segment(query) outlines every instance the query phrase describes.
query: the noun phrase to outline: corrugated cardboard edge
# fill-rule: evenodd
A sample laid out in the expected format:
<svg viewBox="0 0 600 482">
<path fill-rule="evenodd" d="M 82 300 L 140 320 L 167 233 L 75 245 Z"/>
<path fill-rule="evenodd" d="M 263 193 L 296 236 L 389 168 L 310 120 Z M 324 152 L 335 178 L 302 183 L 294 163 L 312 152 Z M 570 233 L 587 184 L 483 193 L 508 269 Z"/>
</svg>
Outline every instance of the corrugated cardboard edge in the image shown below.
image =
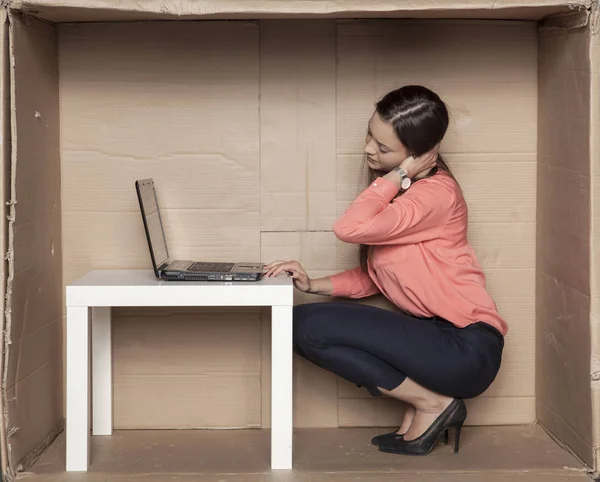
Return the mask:
<svg viewBox="0 0 600 482">
<path fill-rule="evenodd" d="M 7 245 L 8 222 L 7 215 L 7 201 L 10 190 L 9 186 L 10 178 L 10 151 L 11 147 L 10 122 L 10 90 L 9 83 L 10 71 L 9 62 L 8 19 L 7 12 L 3 7 L 0 12 L 0 137 L 0 253 L 5 253 Z M 8 447 L 4 416 L 0 416 L 0 456 L 2 471 L 8 466 Z M 7 264 L 3 256 L 0 262 L 0 312 L 4 313 L 5 305 L 5 281 L 7 274 Z M 6 402 L 3 389 L 0 399 L 0 415 L 5 413 Z M 2 316 L 2 327 L 0 331 L 0 348 L 4 343 L 5 333 L 4 316 Z M 5 364 L 4 359 L 0 355 L 0 373 L 4 373 Z"/>
<path fill-rule="evenodd" d="M 590 22 L 590 31 L 591 35 L 590 48 L 591 70 L 591 99 L 597 99 L 590 106 L 590 153 L 591 157 L 590 174 L 592 186 L 590 190 L 591 222 L 590 230 L 591 234 L 590 253 L 591 266 L 590 277 L 591 292 L 592 294 L 590 312 L 592 340 L 591 378 L 592 390 L 592 417 L 594 428 L 594 477 L 600 476 L 600 233 L 599 229 L 600 215 L 600 106 L 597 101 L 600 97 L 600 1 L 591 13 Z"/>
<path fill-rule="evenodd" d="M 8 365 L 11 341 L 11 312 L 12 290 L 14 278 L 14 242 L 15 194 L 16 178 L 15 174 L 16 154 L 16 144 L 11 141 L 10 156 L 10 175 L 7 208 L 6 240 L 5 259 L 7 263 L 4 307 L 2 376 L 1 389 L 3 430 L 2 437 L 5 441 L 6 453 L 6 460 L 3 460 L 3 472 L 7 480 L 11 480 L 15 474 L 11 463 L 9 438 L 14 429 L 10 423 L 8 415 L 7 385 Z M 16 137 L 16 118 L 14 106 L 15 101 L 14 82 L 12 28 L 10 24 L 10 15 L 6 15 L 9 28 L 8 36 L 9 40 L 7 55 L 9 64 L 10 94 L 10 126 L 11 140 Z"/>
<path fill-rule="evenodd" d="M 263 19 L 267 18 L 320 17 L 339 18 L 362 17 L 398 17 L 411 16 L 438 17 L 440 11 L 447 12 L 440 16 L 451 17 L 470 16 L 474 18 L 518 18 L 539 19 L 546 15 L 591 7 L 593 0 L 566 1 L 562 0 L 533 0 L 526 2 L 519 0 L 454 0 L 450 1 L 438 0 L 382 0 L 365 5 L 365 1 L 357 0 L 305 1 L 279 0 L 264 0 L 260 2 L 249 2 L 245 0 L 205 0 L 201 2 L 194 0 L 148 0 L 141 2 L 134 0 L 52 0 L 6 0 L 14 8 L 56 22 L 148 20 L 154 19 L 199 18 L 244 18 Z"/>
</svg>

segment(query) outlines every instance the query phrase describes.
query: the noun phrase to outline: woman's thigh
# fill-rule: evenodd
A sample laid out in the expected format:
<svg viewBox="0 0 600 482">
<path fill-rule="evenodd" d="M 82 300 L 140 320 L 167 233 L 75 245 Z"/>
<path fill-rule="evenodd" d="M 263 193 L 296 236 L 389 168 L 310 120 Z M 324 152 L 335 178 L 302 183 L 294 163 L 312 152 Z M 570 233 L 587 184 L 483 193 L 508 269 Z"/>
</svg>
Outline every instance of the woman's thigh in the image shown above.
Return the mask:
<svg viewBox="0 0 600 482">
<path fill-rule="evenodd" d="M 332 346 L 348 346 L 365 351 L 381 359 L 418 383 L 435 391 L 455 396 L 463 396 L 469 392 L 469 386 L 481 385 L 479 378 L 486 376 L 472 351 L 472 346 L 456 333 L 458 329 L 446 322 L 420 319 L 383 309 L 354 303 L 333 302 L 302 305 L 295 307 L 294 322 L 294 340 L 301 352 L 305 346 L 321 348 Z"/>
</svg>

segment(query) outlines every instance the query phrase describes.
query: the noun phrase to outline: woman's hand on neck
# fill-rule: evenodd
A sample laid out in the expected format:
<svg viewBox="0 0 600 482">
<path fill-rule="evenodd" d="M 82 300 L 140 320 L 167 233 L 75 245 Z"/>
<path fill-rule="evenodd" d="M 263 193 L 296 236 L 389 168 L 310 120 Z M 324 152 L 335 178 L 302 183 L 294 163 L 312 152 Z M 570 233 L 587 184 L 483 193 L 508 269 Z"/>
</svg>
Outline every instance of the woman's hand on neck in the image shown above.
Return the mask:
<svg viewBox="0 0 600 482">
<path fill-rule="evenodd" d="M 417 174 L 413 179 L 414 181 L 423 179 L 428 176 L 432 172 L 434 168 L 430 168 L 432 169 L 427 169 Z"/>
<path fill-rule="evenodd" d="M 392 170 L 383 176 L 383 178 L 392 182 L 400 189 L 401 185 L 402 179 L 400 175 L 397 171 Z M 413 181 L 417 181 L 423 179 L 431 174 L 431 173 L 435 167 L 433 168 L 424 170 L 419 173 L 412 178 Z"/>
</svg>

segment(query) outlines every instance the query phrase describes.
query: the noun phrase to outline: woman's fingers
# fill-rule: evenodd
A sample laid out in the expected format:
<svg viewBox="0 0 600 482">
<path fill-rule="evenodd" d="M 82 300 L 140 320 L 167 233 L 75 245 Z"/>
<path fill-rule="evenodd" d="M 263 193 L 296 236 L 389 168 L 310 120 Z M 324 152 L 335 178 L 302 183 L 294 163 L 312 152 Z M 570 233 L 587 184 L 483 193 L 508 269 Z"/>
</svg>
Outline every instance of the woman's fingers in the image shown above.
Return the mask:
<svg viewBox="0 0 600 482">
<path fill-rule="evenodd" d="M 265 265 L 265 268 L 269 269 L 275 266 L 276 265 L 286 262 L 282 260 L 275 260 L 277 261 L 273 261 L 268 264 Z"/>
<path fill-rule="evenodd" d="M 303 269 L 297 261 L 282 261 L 278 262 L 274 262 L 267 265 L 268 270 L 265 274 L 266 277 L 276 276 L 285 271 L 293 273 L 293 272 L 297 272 L 305 274 Z"/>
<path fill-rule="evenodd" d="M 270 276 L 276 276 L 280 274 L 284 271 L 289 272 L 293 272 L 293 270 L 289 265 L 289 263 L 284 263 L 275 267 L 271 272 Z"/>
<path fill-rule="evenodd" d="M 272 275 L 273 271 L 278 267 L 287 262 L 282 260 L 277 260 L 265 265 L 266 270 L 267 270 L 264 274 L 264 276 L 268 277 Z"/>
<path fill-rule="evenodd" d="M 283 263 L 275 268 L 272 273 L 272 276 L 276 276 L 282 273 L 283 272 L 288 272 L 288 274 L 292 274 L 296 272 L 301 273 L 304 271 L 298 267 L 300 266 L 296 263 Z"/>
<path fill-rule="evenodd" d="M 439 144 L 433 148 L 429 151 L 420 157 L 419 159 L 421 166 L 420 172 L 434 167 L 437 161 L 439 149 Z"/>
<path fill-rule="evenodd" d="M 300 290 L 305 292 L 310 289 L 310 279 L 298 261 L 275 261 L 264 266 L 268 269 L 264 274 L 265 277 L 275 277 L 285 271 L 294 281 L 294 285 Z"/>
</svg>

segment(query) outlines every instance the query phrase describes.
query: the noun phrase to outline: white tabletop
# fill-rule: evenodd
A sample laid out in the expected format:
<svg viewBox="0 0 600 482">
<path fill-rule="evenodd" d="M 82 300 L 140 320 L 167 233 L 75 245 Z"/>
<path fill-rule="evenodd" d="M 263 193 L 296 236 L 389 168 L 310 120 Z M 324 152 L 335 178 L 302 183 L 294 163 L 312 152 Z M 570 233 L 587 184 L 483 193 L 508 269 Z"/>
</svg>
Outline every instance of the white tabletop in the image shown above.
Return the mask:
<svg viewBox="0 0 600 482">
<path fill-rule="evenodd" d="M 285 274 L 274 278 L 263 278 L 257 281 L 167 281 L 156 278 L 152 270 L 93 270 L 66 287 L 67 306 L 272 306 L 293 304 L 293 279 Z"/>
<path fill-rule="evenodd" d="M 292 279 L 287 275 L 269 278 L 263 278 L 258 281 L 168 281 L 157 278 L 152 270 L 93 270 L 74 282 L 70 283 L 70 286 L 111 286 L 115 287 L 136 286 L 175 286 L 179 285 L 206 286 L 229 286 L 233 285 L 250 287 L 263 286 L 287 286 L 292 284 Z"/>
</svg>

